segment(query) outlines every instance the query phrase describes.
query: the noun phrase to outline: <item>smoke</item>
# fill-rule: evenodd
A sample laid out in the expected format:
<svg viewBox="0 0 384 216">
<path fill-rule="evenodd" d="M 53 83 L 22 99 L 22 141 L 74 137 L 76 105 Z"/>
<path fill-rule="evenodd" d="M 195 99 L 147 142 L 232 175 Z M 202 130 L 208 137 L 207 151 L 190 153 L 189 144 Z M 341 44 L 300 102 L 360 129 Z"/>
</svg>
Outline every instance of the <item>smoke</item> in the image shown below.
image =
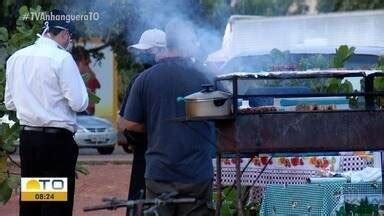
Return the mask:
<svg viewBox="0 0 384 216">
<path fill-rule="evenodd" d="M 191 0 L 119 0 L 108 1 L 102 0 L 96 0 L 92 1 L 75 1 L 64 10 L 70 14 L 85 14 L 91 12 L 95 12 L 99 14 L 99 20 L 85 21 L 77 25 L 81 27 L 79 33 L 82 37 L 82 30 L 86 28 L 90 36 L 100 36 L 107 38 L 119 35 L 124 35 L 128 44 L 138 43 L 141 33 L 148 29 L 153 28 L 164 29 L 168 22 L 172 20 L 177 19 L 190 22 L 194 24 L 194 29 L 197 34 L 200 45 L 201 52 L 203 56 L 220 48 L 223 34 L 223 29 L 217 29 L 207 22 L 207 13 L 201 5 L 201 1 Z M 221 22 L 226 22 L 229 16 L 215 16 L 216 19 L 222 19 Z M 212 14 L 224 14 L 219 11 L 211 11 Z"/>
<path fill-rule="evenodd" d="M 133 32 L 135 34 L 130 38 L 136 38 L 136 42 L 143 31 L 149 28 L 157 28 L 164 29 L 168 22 L 176 19 L 185 21 L 194 24 L 194 29 L 197 34 L 201 52 L 203 57 L 209 53 L 220 48 L 222 36 L 222 30 L 215 28 L 207 22 L 206 12 L 202 6 L 202 1 L 190 0 L 138 0 L 134 6 L 137 13 L 138 20 L 140 24 Z M 229 18 L 224 16 L 219 19 L 225 19 Z"/>
</svg>

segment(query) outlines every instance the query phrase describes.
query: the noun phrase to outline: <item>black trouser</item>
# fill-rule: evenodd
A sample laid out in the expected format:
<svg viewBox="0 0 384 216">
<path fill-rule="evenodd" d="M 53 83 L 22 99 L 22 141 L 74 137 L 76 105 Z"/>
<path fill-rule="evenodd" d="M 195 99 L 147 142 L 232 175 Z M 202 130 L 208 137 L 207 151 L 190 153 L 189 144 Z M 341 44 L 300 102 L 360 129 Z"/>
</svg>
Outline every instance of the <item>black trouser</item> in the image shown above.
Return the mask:
<svg viewBox="0 0 384 216">
<path fill-rule="evenodd" d="M 212 180 L 207 180 L 202 182 L 196 183 L 187 183 L 169 182 L 150 180 L 148 179 L 146 180 L 147 196 L 150 199 L 154 199 L 165 193 L 177 193 L 177 196 L 174 198 L 194 198 L 197 200 L 192 203 L 183 203 L 171 205 L 163 205 L 159 206 L 157 210 L 160 216 L 209 216 L 214 215 L 213 209 L 212 196 Z"/>
<path fill-rule="evenodd" d="M 67 130 L 63 129 L 56 133 L 50 132 L 28 131 L 22 130 L 20 134 L 20 148 L 21 170 L 21 177 L 68 177 L 68 201 L 52 201 L 48 202 L 28 201 L 24 202 L 20 200 L 20 216 L 68 216 L 72 215 L 74 198 L 75 180 L 75 167 L 78 155 L 78 147 L 73 138 L 73 134 Z"/>
<path fill-rule="evenodd" d="M 128 200 L 132 200 L 143 199 L 145 198 L 145 177 L 144 179 L 146 163 L 145 158 L 145 153 L 147 149 L 147 136 L 145 133 L 141 133 L 125 130 L 124 133 L 126 139 L 129 144 L 133 145 L 133 160 L 131 172 L 129 191 L 128 196 Z M 126 215 L 128 216 L 132 215 L 136 215 L 136 211 L 130 212 L 130 209 L 127 209 Z M 143 196 L 141 196 L 141 191 L 143 192 Z"/>
<path fill-rule="evenodd" d="M 146 164 L 145 159 L 145 153 L 147 148 L 147 144 L 142 144 L 134 146 L 133 151 L 133 160 L 131 172 L 130 184 L 129 189 L 128 200 L 133 200 L 143 198 L 146 196 L 143 193 L 144 197 L 140 197 L 142 190 L 145 194 L 145 177 L 144 179 L 145 172 L 145 168 Z"/>
<path fill-rule="evenodd" d="M 134 146 L 133 151 L 133 160 L 131 172 L 130 184 L 129 189 L 128 200 L 133 200 L 143 198 L 145 197 L 145 178 L 144 178 L 146 162 L 145 161 L 145 153 L 147 148 L 147 144 L 142 144 Z M 144 194 L 144 197 L 140 197 L 141 193 L 142 190 Z"/>
</svg>

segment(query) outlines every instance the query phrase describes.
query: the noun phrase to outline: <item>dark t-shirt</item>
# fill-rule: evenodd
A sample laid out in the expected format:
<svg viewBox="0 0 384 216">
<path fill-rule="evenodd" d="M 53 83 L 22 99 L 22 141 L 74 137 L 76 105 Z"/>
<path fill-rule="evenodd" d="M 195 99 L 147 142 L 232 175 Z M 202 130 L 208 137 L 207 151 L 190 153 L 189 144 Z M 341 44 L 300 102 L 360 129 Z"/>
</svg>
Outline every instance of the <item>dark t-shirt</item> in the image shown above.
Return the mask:
<svg viewBox="0 0 384 216">
<path fill-rule="evenodd" d="M 126 90 L 125 95 L 121 104 L 120 111 L 119 110 L 119 115 L 122 117 L 124 117 L 124 113 L 126 105 L 126 103 L 127 103 L 131 88 L 132 88 L 133 84 L 137 78 L 140 74 L 140 73 L 136 74 L 131 78 L 131 79 Z"/>
<path fill-rule="evenodd" d="M 123 116 L 128 120 L 145 124 L 148 135 L 148 149 L 146 153 L 146 178 L 152 180 L 191 183 L 204 181 L 213 177 L 213 172 L 212 161 L 210 155 L 214 143 L 213 128 L 213 124 L 206 122 L 180 122 L 172 121 L 172 119 L 185 116 L 185 106 L 184 102 L 177 102 L 177 97 L 183 97 L 201 90 L 201 84 L 213 83 L 209 78 L 208 73 L 204 73 L 203 68 L 198 65 L 193 63 L 190 59 L 180 58 L 169 58 L 161 61 L 157 64 L 144 72 L 137 78 L 131 90 L 127 105 Z"/>
</svg>

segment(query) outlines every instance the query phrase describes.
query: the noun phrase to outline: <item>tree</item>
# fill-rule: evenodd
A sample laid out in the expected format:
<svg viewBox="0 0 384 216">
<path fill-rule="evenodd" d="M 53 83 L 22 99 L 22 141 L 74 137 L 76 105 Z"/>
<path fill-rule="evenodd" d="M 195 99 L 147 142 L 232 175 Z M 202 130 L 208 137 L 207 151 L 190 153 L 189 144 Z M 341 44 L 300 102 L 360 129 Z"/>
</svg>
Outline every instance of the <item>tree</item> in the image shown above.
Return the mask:
<svg viewBox="0 0 384 216">
<path fill-rule="evenodd" d="M 363 1 L 361 0 L 319 0 L 317 8 L 319 12 L 323 13 L 330 12 L 344 11 L 363 10 L 368 10 L 384 8 L 384 1 L 380 0 L 367 0 Z"/>
<path fill-rule="evenodd" d="M 7 165 L 7 159 L 12 159 L 8 154 L 16 149 L 15 142 L 17 140 L 19 132 L 19 125 L 15 113 L 11 111 L 6 110 L 4 105 L 5 104 L 0 104 L 0 118 L 8 114 L 9 119 L 17 122 L 11 126 L 5 123 L 0 123 L 0 202 L 6 202 L 10 198 L 13 189 L 15 189 L 20 181 L 20 176 L 16 173 L 9 172 L 9 168 Z M 0 49 L 3 57 L 0 60 L 0 101 L 2 103 L 4 99 L 5 71 L 5 58 L 18 49 L 29 45 L 33 43 L 35 35 L 40 29 L 41 23 L 35 22 L 24 22 L 20 17 L 29 12 L 27 7 L 21 7 L 17 14 L 21 15 L 16 19 L 16 25 L 14 30 L 9 30 L 4 27 L 0 27 Z M 36 12 L 41 11 L 40 7 L 35 9 L 31 9 L 31 11 Z"/>
<path fill-rule="evenodd" d="M 258 15 L 270 16 L 285 15 L 289 14 L 289 9 L 293 3 L 298 3 L 302 5 L 303 1 L 286 0 L 240 0 L 239 3 L 234 6 L 233 11 L 234 14 Z"/>
</svg>

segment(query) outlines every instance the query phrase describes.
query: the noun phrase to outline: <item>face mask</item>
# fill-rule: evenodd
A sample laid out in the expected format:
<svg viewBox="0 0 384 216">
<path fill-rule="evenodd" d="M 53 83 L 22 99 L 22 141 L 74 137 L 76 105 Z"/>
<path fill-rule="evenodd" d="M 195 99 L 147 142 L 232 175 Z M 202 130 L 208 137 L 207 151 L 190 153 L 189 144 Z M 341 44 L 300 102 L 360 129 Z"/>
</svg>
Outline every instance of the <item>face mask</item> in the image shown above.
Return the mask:
<svg viewBox="0 0 384 216">
<path fill-rule="evenodd" d="M 71 51 L 73 47 L 73 43 L 70 41 L 65 49 L 69 52 L 71 52 Z"/>
<path fill-rule="evenodd" d="M 141 64 L 145 66 L 149 66 L 148 65 L 152 66 L 156 63 L 155 59 L 155 55 L 154 54 L 146 53 L 141 53 L 136 56 L 136 61 Z"/>
</svg>

